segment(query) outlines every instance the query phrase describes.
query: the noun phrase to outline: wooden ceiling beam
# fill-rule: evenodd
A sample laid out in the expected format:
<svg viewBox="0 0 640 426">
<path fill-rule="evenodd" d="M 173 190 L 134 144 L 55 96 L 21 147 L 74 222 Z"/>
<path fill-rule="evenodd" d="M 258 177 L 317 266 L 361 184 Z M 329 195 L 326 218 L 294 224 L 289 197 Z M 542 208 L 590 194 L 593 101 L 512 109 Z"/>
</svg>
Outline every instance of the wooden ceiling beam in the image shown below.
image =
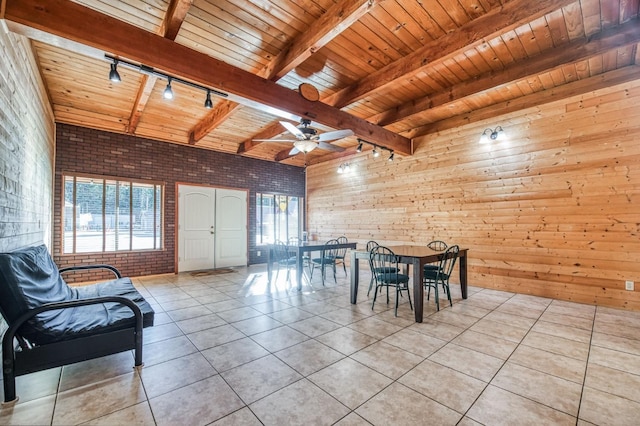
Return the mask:
<svg viewBox="0 0 640 426">
<path fill-rule="evenodd" d="M 321 102 L 312 102 L 303 98 L 296 92 L 249 72 L 232 66 L 215 58 L 79 4 L 64 0 L 4 0 L 3 17 L 11 29 L 11 23 L 20 24 L 105 51 L 154 68 L 166 73 L 227 93 L 229 100 L 279 116 L 295 120 L 305 117 L 335 129 L 351 129 L 359 137 L 403 155 L 412 155 L 411 143 L 409 139 Z"/>
<path fill-rule="evenodd" d="M 412 139 L 489 119 L 494 119 L 499 122 L 499 117 L 525 109 L 539 106 L 571 97 L 588 93 L 608 87 L 627 83 L 640 79 L 640 65 L 630 65 L 625 67 L 581 80 L 575 81 L 552 89 L 548 89 L 518 98 L 493 105 L 413 129 L 408 134 Z"/>
<path fill-rule="evenodd" d="M 256 146 L 263 142 L 254 142 L 253 139 L 269 139 L 280 134 L 284 133 L 285 130 L 279 122 L 275 122 L 270 125 L 261 131 L 253 135 L 251 138 L 244 141 L 239 145 L 237 153 L 241 154 L 251 150 Z"/>
<path fill-rule="evenodd" d="M 448 33 L 406 56 L 388 65 L 324 99 L 323 102 L 341 108 L 362 99 L 373 92 L 380 90 L 399 79 L 408 79 L 425 69 L 441 63 L 465 51 L 481 45 L 487 40 L 492 39 L 507 31 L 514 29 L 525 23 L 530 22 L 548 13 L 576 2 L 573 0 L 538 0 L 534 2 L 527 0 L 511 0 L 498 8 L 494 8 L 484 15 L 467 23 L 455 31 Z"/>
<path fill-rule="evenodd" d="M 385 126 L 419 114 L 429 109 L 439 107 L 485 91 L 509 85 L 521 80 L 551 71 L 570 63 L 580 62 L 615 49 L 640 43 L 640 22 L 637 18 L 615 28 L 610 28 L 589 38 L 579 39 L 555 49 L 544 52 L 534 57 L 517 62 L 506 69 L 489 73 L 456 85 L 429 96 L 413 100 L 368 118 L 368 120 L 378 125 Z"/>
<path fill-rule="evenodd" d="M 159 31 L 159 34 L 168 39 L 175 40 L 189 10 L 193 3 L 193 0 L 171 0 L 169 6 L 165 15 Z"/>
<path fill-rule="evenodd" d="M 158 33 L 162 36 L 171 40 L 175 40 L 188 11 L 194 0 L 171 0 L 166 12 Z M 141 117 L 157 80 L 157 76 L 144 75 L 133 106 L 126 129 L 126 133 L 134 134 Z"/>
<path fill-rule="evenodd" d="M 335 4 L 329 9 L 305 31 L 270 61 L 268 65 L 259 72 L 259 76 L 273 81 L 277 81 L 320 49 L 369 11 L 377 4 L 385 0 L 342 0 Z M 226 112 L 228 117 L 239 104 L 235 104 L 235 108 L 230 109 L 228 104 L 221 103 L 213 110 L 190 131 L 189 141 L 196 143 L 219 125 L 225 120 L 214 121 L 211 117 L 216 117 Z M 259 137 L 255 136 L 240 144 L 238 152 L 245 152 L 257 146 L 259 142 L 254 143 L 251 139 L 267 139 L 283 132 L 279 131 L 270 135 Z M 281 130 L 279 126 L 274 132 Z"/>
<path fill-rule="evenodd" d="M 141 83 L 137 93 L 127 126 L 125 131 L 130 134 L 135 134 L 138 124 L 157 80 L 156 76 L 143 75 Z"/>
<path fill-rule="evenodd" d="M 307 30 L 302 34 L 287 48 L 282 50 L 265 68 L 261 74 L 265 78 L 276 81 L 284 76 L 319 50 L 350 26 L 372 10 L 378 4 L 385 0 L 343 0 L 336 3 L 311 24 Z"/>
</svg>

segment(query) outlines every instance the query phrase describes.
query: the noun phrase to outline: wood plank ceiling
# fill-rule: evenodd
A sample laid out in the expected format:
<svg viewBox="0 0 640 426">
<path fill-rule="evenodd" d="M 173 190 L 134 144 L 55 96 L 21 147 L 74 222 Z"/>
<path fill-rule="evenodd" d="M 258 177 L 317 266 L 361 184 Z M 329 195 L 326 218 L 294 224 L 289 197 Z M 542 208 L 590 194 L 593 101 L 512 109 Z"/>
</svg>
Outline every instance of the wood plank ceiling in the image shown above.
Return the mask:
<svg viewBox="0 0 640 426">
<path fill-rule="evenodd" d="M 279 121 L 286 117 L 293 123 L 305 114 L 321 132 L 352 126 L 357 135 L 332 142 L 347 149 L 339 153 L 316 149 L 305 156 L 308 165 L 355 153 L 358 136 L 409 156 L 411 152 L 410 139 L 565 97 L 640 78 L 638 46 L 640 42 L 639 0 L 302 0 L 126 0 L 122 1 L 100 0 L 4 0 L 4 17 L 11 30 L 30 36 L 57 121 L 268 160 L 301 166 L 306 162 L 302 154 L 290 156 L 291 143 L 259 143 L 252 140 L 288 135 Z M 205 91 L 175 83 L 175 98 L 169 102 L 161 97 L 167 80 L 119 66 L 122 81 L 116 84 L 107 79 L 110 63 L 105 54 L 153 67 L 175 76 L 231 94 L 228 98 L 213 96 L 213 109 L 204 109 Z M 288 96 L 304 82 L 317 87 L 321 101 L 315 104 Z M 64 17 L 79 24 L 66 29 Z M 136 61 L 134 56 L 148 58 L 152 63 Z M 204 61 L 195 52 L 220 62 Z M 155 36 L 144 40 L 144 33 Z"/>
</svg>

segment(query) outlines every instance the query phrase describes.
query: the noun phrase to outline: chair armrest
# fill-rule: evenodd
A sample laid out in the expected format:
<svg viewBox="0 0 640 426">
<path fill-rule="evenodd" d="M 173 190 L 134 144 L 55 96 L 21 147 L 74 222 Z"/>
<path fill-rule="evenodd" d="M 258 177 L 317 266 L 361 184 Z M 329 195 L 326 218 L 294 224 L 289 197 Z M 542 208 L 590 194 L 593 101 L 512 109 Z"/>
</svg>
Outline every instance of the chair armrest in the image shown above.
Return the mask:
<svg viewBox="0 0 640 426">
<path fill-rule="evenodd" d="M 134 314 L 136 322 L 135 328 L 137 333 L 141 332 L 143 328 L 143 316 L 142 312 L 137 304 L 131 300 L 120 296 L 106 296 L 94 298 L 81 299 L 59 302 L 48 303 L 36 308 L 31 309 L 19 317 L 16 321 L 12 323 L 6 331 L 2 343 L 2 349 L 4 354 L 13 354 L 13 340 L 18 329 L 26 322 L 41 312 L 68 308 L 73 307 L 112 302 L 124 304 L 132 310 Z"/>
<path fill-rule="evenodd" d="M 80 270 L 103 269 L 107 269 L 114 273 L 114 274 L 119 280 L 122 276 L 118 269 L 110 265 L 102 264 L 98 264 L 94 265 L 90 265 L 74 266 L 58 269 L 61 274 L 65 272 L 72 271 Z"/>
</svg>

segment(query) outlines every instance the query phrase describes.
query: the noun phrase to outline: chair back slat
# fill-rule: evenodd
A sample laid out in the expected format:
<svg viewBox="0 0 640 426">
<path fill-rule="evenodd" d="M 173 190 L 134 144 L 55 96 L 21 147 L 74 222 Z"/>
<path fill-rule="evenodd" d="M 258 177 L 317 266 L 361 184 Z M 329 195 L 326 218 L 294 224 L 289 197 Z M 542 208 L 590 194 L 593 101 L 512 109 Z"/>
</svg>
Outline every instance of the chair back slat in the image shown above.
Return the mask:
<svg viewBox="0 0 640 426">
<path fill-rule="evenodd" d="M 439 273 L 442 274 L 448 278 L 451 274 L 454 268 L 460 250 L 458 245 L 452 245 L 447 248 L 440 262 L 439 267 Z"/>
<path fill-rule="evenodd" d="M 438 240 L 433 240 L 427 244 L 427 247 L 433 250 L 437 251 L 441 251 L 446 250 L 448 246 L 444 241 Z"/>
</svg>

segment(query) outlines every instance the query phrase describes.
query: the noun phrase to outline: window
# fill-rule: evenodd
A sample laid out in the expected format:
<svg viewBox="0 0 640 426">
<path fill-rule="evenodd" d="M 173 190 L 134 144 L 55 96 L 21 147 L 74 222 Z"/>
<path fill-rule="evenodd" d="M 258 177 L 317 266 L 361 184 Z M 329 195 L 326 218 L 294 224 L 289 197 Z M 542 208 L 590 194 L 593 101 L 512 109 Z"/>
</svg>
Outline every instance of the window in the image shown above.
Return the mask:
<svg viewBox="0 0 640 426">
<path fill-rule="evenodd" d="M 300 237 L 303 230 L 304 212 L 304 199 L 300 197 L 281 195 L 257 193 L 256 196 L 256 245 L 270 244 L 278 240 L 286 242 L 291 237 Z"/>
<path fill-rule="evenodd" d="M 64 224 L 63 253 L 107 252 L 162 249 L 163 200 L 164 186 L 158 182 L 122 180 L 118 178 L 112 178 L 64 175 L 64 206 L 62 219 Z"/>
</svg>

